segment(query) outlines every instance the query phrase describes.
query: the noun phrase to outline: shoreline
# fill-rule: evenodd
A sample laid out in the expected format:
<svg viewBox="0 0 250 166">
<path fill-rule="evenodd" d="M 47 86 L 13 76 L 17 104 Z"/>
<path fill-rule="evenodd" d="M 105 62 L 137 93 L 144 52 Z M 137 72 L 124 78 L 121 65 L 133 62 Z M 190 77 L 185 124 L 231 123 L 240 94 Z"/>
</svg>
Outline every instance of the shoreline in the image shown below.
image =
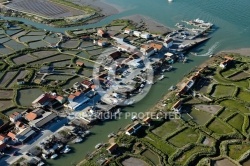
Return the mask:
<svg viewBox="0 0 250 166">
<path fill-rule="evenodd" d="M 250 56 L 250 47 L 248 48 L 242 48 L 231 50 L 227 50 L 221 51 L 217 53 L 212 57 L 207 60 L 198 66 L 193 69 L 200 68 L 207 66 L 207 65 L 212 63 L 219 55 L 227 53 L 232 53 L 239 54 L 241 56 Z M 168 99 L 175 91 L 171 91 L 163 95 L 163 96 L 155 105 L 148 109 L 145 113 L 154 112 L 158 111 L 159 110 L 164 109 L 163 104 L 162 102 Z M 176 84 L 176 87 L 180 87 L 183 83 L 183 81 L 187 78 L 184 76 L 181 80 L 181 81 Z M 188 74 L 190 74 L 189 72 Z"/>
<path fill-rule="evenodd" d="M 240 49 L 226 50 L 219 52 L 222 53 L 234 53 L 246 56 L 250 56 L 250 52 L 250 48 L 238 48 Z M 249 55 L 245 55 L 248 54 L 249 54 Z"/>
<path fill-rule="evenodd" d="M 127 19 L 132 21 L 136 23 L 138 27 L 139 26 L 145 26 L 145 27 L 149 32 L 154 33 L 160 34 L 164 34 L 168 33 L 172 31 L 172 28 L 169 27 L 163 24 L 158 22 L 151 18 L 144 15 L 138 14 L 134 15 L 132 15 L 123 17 L 120 19 Z"/>
</svg>

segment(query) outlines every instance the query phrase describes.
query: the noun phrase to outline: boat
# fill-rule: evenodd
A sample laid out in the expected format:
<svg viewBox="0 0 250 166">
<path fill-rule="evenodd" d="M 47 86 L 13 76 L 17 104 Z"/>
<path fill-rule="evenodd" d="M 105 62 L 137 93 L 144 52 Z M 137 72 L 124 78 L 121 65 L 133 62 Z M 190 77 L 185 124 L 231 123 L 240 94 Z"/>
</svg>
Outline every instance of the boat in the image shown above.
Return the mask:
<svg viewBox="0 0 250 166">
<path fill-rule="evenodd" d="M 137 116 L 134 116 L 130 119 L 133 121 L 137 120 L 138 119 Z"/>
<path fill-rule="evenodd" d="M 209 57 L 213 57 L 215 55 L 212 54 L 210 55 L 209 56 Z"/>
<path fill-rule="evenodd" d="M 117 136 L 113 133 L 109 133 L 111 134 L 108 134 L 108 138 L 113 138 L 111 137 Z"/>
<path fill-rule="evenodd" d="M 172 85 L 172 86 L 167 90 L 172 91 L 176 89 L 176 87 Z"/>
<path fill-rule="evenodd" d="M 125 100 L 124 103 L 126 105 L 130 105 L 134 104 L 134 100 Z"/>
<path fill-rule="evenodd" d="M 160 80 L 161 80 L 165 78 L 165 77 L 166 76 L 162 75 L 157 79 Z"/>
<path fill-rule="evenodd" d="M 198 18 L 196 20 L 195 18 L 192 22 L 197 24 L 201 24 L 207 27 L 209 27 L 213 26 L 213 24 L 209 22 L 205 22 L 205 21 Z"/>
<path fill-rule="evenodd" d="M 41 161 L 41 162 L 38 163 L 38 166 L 42 166 L 46 164 L 45 163 Z"/>
<path fill-rule="evenodd" d="M 43 153 L 42 156 L 44 159 L 48 159 L 48 155 Z"/>
<path fill-rule="evenodd" d="M 64 149 L 63 153 L 67 153 L 71 151 L 71 149 L 69 148 L 65 148 L 67 149 Z"/>
<path fill-rule="evenodd" d="M 95 149 L 99 149 L 103 144 L 102 143 L 98 143 L 95 147 Z"/>
<path fill-rule="evenodd" d="M 58 155 L 56 154 L 53 155 L 49 158 L 54 159 L 58 157 Z"/>
<path fill-rule="evenodd" d="M 186 63 L 188 59 L 186 56 L 183 61 L 183 63 Z"/>
<path fill-rule="evenodd" d="M 80 137 L 77 137 L 74 142 L 75 143 L 79 143 L 83 141 L 84 140 Z"/>
<path fill-rule="evenodd" d="M 92 133 L 88 130 L 87 129 L 84 133 L 85 136 L 87 136 L 91 134 Z"/>
</svg>

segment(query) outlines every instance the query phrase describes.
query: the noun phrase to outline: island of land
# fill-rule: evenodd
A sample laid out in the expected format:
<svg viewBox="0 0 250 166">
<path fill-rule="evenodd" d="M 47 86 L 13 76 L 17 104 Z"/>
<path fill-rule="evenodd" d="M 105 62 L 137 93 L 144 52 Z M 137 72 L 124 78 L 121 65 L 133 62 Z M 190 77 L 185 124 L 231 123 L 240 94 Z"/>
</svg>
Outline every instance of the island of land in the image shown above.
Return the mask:
<svg viewBox="0 0 250 166">
<path fill-rule="evenodd" d="M 126 165 L 191 165 L 208 166 L 223 165 L 232 166 L 241 165 L 245 166 L 249 165 L 250 147 L 249 137 L 250 127 L 249 123 L 250 99 L 250 53 L 248 48 L 236 50 L 224 51 L 215 55 L 191 72 L 180 82 L 154 106 L 146 112 L 144 117 L 136 119 L 133 123 L 117 133 L 112 133 L 110 140 L 77 165 L 97 165 L 101 164 L 112 165 Z M 172 115 L 176 112 L 179 117 Z"/>
<path fill-rule="evenodd" d="M 145 96 L 150 98 L 150 88 L 170 79 L 167 74 L 177 70 L 174 65 L 179 64 L 185 65 L 190 62 L 188 55 L 191 49 L 210 39 L 212 30 L 213 24 L 199 19 L 177 23 L 175 29 L 171 29 L 143 16 L 136 15 L 115 20 L 106 26 L 92 28 L 68 30 L 64 33 L 57 33 L 43 29 L 39 29 L 18 21 L 0 20 L 0 165 L 56 165 L 61 158 L 71 155 L 78 165 L 200 165 L 249 165 L 249 136 L 250 128 L 249 124 L 250 92 L 250 65 L 249 50 L 245 49 L 234 51 L 223 52 L 216 55 L 211 54 L 209 60 L 200 66 L 195 68 L 179 83 L 170 87 L 168 93 L 153 107 L 141 116 L 134 116 L 128 117 L 132 123 L 116 132 L 111 133 L 106 136 L 110 138 L 109 142 L 97 142 L 94 152 L 86 154 L 85 149 L 76 149 L 86 141 L 97 136 L 92 131 L 95 125 L 108 123 L 113 120 L 119 122 L 119 117 L 124 115 L 127 107 L 131 107 Z M 121 10 L 97 1 L 39 0 L 35 1 L 21 0 L 1 1 L 1 13 L 6 16 L 23 17 L 49 25 L 62 27 L 94 22 L 108 15 L 117 13 Z M 80 158 L 74 158 L 76 152 Z M 197 56 L 196 52 L 189 56 Z M 42 5 L 42 10 L 37 9 Z M 64 163 L 68 165 L 73 163 Z"/>
</svg>

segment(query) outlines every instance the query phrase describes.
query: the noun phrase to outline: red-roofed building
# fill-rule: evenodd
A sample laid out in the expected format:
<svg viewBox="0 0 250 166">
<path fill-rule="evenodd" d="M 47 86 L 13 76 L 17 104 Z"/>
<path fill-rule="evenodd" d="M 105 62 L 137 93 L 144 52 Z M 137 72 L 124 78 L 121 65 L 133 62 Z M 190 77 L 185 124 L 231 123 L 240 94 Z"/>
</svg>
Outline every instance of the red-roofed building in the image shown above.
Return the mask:
<svg viewBox="0 0 250 166">
<path fill-rule="evenodd" d="M 85 88 L 89 88 L 94 84 L 92 82 L 88 80 L 85 80 L 81 82 L 82 86 L 84 86 Z"/>
<path fill-rule="evenodd" d="M 58 102 L 62 104 L 66 102 L 66 101 L 65 97 L 61 96 L 57 96 L 56 99 Z"/>
<path fill-rule="evenodd" d="M 105 37 L 106 33 L 107 34 L 104 30 L 100 29 L 98 29 L 97 34 L 97 35 L 101 37 Z"/>
<path fill-rule="evenodd" d="M 134 133 L 134 129 L 135 128 L 131 127 L 127 129 L 125 133 L 128 135 L 133 135 Z"/>
<path fill-rule="evenodd" d="M 111 144 L 106 150 L 111 154 L 114 154 L 118 147 L 119 147 L 117 143 L 115 143 Z"/>
<path fill-rule="evenodd" d="M 76 66 L 80 67 L 84 67 L 84 62 L 78 61 L 76 62 Z"/>
<path fill-rule="evenodd" d="M 77 96 L 75 96 L 72 94 L 71 93 L 68 97 L 69 102 L 70 101 L 74 101 L 76 97 Z"/>
<path fill-rule="evenodd" d="M 16 134 L 15 134 L 11 132 L 10 132 L 6 135 L 9 137 L 13 140 L 17 139 L 16 138 Z"/>
<path fill-rule="evenodd" d="M 176 112 L 181 112 L 182 106 L 182 101 L 181 100 L 177 101 L 172 107 L 171 110 L 175 111 Z"/>
<path fill-rule="evenodd" d="M 36 119 L 37 118 L 37 114 L 32 112 L 31 112 L 27 114 L 26 113 L 25 119 L 29 121 L 32 121 Z"/>
<path fill-rule="evenodd" d="M 143 121 L 145 124 L 149 124 L 149 126 L 152 121 L 153 120 L 149 117 L 147 117 L 143 119 Z"/>
<path fill-rule="evenodd" d="M 164 47 L 162 43 L 156 42 L 151 42 L 149 45 L 149 46 L 154 48 L 156 52 L 157 51 L 161 51 L 163 48 Z"/>
<path fill-rule="evenodd" d="M 42 107 L 48 105 L 49 105 L 49 104 L 52 100 L 56 98 L 56 96 L 54 96 L 48 93 L 46 93 L 41 95 L 37 98 L 37 99 L 32 102 L 32 106 L 35 107 Z"/>
</svg>

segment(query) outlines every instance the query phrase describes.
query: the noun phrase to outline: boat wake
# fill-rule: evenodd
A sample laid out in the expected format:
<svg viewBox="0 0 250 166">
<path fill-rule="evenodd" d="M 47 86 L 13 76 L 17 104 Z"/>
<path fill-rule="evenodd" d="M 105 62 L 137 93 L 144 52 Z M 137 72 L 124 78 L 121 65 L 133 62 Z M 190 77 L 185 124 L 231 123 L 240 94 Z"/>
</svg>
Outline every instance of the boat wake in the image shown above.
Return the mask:
<svg viewBox="0 0 250 166">
<path fill-rule="evenodd" d="M 198 53 L 196 56 L 209 56 L 214 53 L 214 52 L 218 46 L 219 46 L 220 42 L 216 42 L 215 44 L 210 47 L 206 53 L 202 54 L 199 55 Z"/>
</svg>

